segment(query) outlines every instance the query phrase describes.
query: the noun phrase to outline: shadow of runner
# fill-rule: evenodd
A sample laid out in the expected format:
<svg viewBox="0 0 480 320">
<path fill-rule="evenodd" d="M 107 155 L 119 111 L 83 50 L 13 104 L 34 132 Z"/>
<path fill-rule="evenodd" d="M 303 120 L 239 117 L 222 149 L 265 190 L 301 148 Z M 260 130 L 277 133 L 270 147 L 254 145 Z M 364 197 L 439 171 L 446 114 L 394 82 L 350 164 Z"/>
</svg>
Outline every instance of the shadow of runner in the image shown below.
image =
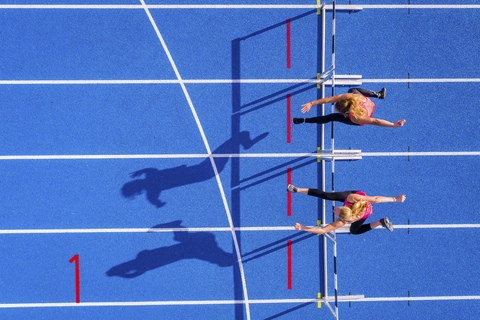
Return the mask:
<svg viewBox="0 0 480 320">
<path fill-rule="evenodd" d="M 186 259 L 196 259 L 208 262 L 223 267 L 231 267 L 237 260 L 235 254 L 223 251 L 217 244 L 214 234 L 207 232 L 197 232 L 177 231 L 172 233 L 174 234 L 174 240 L 179 242 L 178 244 L 158 248 L 150 250 L 144 250 L 138 253 L 135 259 L 125 262 L 113 267 L 106 272 L 106 275 L 110 277 L 115 276 L 126 278 L 134 278 L 139 276 L 148 271 L 151 271 L 169 264 Z M 181 225 L 182 221 L 178 220 L 172 222 L 158 225 L 152 228 L 186 228 Z"/>
<path fill-rule="evenodd" d="M 192 166 L 183 165 L 166 169 L 147 168 L 131 173 L 131 177 L 135 180 L 125 183 L 121 189 L 122 196 L 130 200 L 145 192 L 149 202 L 159 208 L 167 204 L 159 199 L 162 191 L 190 184 L 206 181 L 215 177 L 212 165 L 208 157 L 200 163 Z M 266 132 L 253 139 L 250 138 L 250 134 L 246 131 L 242 131 L 235 138 L 233 137 L 226 141 L 215 150 L 212 154 L 226 154 L 237 153 L 241 145 L 246 151 L 269 134 Z M 230 157 L 219 157 L 214 160 L 219 173 L 224 169 Z"/>
</svg>

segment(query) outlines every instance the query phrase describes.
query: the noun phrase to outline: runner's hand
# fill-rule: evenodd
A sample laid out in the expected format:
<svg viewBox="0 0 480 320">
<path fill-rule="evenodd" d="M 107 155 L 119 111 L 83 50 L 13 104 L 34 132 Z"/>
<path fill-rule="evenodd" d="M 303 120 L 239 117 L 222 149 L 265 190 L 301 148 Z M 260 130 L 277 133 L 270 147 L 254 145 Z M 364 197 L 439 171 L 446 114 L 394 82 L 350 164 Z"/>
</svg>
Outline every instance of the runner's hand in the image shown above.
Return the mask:
<svg viewBox="0 0 480 320">
<path fill-rule="evenodd" d="M 302 105 L 304 107 L 301 109 L 302 113 L 305 113 L 309 111 L 313 105 L 312 103 L 309 103 Z"/>
<path fill-rule="evenodd" d="M 295 229 L 298 230 L 302 230 L 303 225 L 302 225 L 299 223 L 295 223 Z"/>
</svg>

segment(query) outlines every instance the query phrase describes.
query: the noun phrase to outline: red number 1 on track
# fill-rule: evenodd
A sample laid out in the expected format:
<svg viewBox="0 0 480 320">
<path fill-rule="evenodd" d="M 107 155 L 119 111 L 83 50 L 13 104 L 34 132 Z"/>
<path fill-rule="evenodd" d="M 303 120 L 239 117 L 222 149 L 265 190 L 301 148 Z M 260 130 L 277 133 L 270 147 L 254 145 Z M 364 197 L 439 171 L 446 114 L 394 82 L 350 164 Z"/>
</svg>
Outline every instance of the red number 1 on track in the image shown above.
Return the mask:
<svg viewBox="0 0 480 320">
<path fill-rule="evenodd" d="M 76 283 L 76 303 L 80 303 L 80 299 L 79 282 L 79 258 L 78 254 L 77 254 L 68 261 L 71 263 L 74 261 L 75 261 L 75 265 Z"/>
</svg>

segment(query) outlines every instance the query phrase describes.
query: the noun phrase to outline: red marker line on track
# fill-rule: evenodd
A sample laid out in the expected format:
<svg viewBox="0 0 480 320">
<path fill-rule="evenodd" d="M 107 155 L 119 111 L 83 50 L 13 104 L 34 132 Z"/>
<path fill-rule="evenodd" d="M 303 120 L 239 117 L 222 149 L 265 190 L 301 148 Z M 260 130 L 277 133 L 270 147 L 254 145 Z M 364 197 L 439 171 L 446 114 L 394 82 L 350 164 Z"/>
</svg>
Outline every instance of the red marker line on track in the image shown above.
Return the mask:
<svg viewBox="0 0 480 320">
<path fill-rule="evenodd" d="M 290 60 L 290 19 L 287 19 L 286 23 L 287 27 L 287 67 L 289 70 L 291 65 Z"/>
<path fill-rule="evenodd" d="M 291 192 L 287 192 L 288 206 L 288 216 L 291 216 Z M 287 181 L 288 185 L 291 184 L 291 168 L 287 168 Z"/>
<path fill-rule="evenodd" d="M 288 289 L 292 289 L 292 271 L 291 246 L 291 242 L 292 241 L 288 240 Z"/>
<path fill-rule="evenodd" d="M 287 94 L 287 143 L 291 143 L 291 95 L 289 94 Z"/>
<path fill-rule="evenodd" d="M 76 285 L 76 303 L 80 303 L 80 299 L 79 280 L 79 258 L 78 254 L 77 254 L 68 261 L 72 264 L 75 260 L 75 267 Z"/>
</svg>

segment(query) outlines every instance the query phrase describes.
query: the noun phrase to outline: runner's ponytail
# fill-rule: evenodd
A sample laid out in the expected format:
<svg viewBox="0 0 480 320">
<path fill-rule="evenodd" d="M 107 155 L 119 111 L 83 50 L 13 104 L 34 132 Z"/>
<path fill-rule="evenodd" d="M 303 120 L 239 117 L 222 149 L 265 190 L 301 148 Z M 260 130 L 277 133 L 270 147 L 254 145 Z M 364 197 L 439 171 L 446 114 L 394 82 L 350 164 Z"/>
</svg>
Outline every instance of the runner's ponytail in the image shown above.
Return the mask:
<svg viewBox="0 0 480 320">
<path fill-rule="evenodd" d="M 348 112 L 354 117 L 358 119 L 366 115 L 366 110 L 360 106 L 360 103 L 359 103 L 357 98 L 353 96 L 339 101 L 335 104 L 335 109 L 340 113 L 345 114 Z"/>
<path fill-rule="evenodd" d="M 354 203 L 351 208 L 352 212 L 352 217 L 357 220 L 360 218 L 365 211 L 370 205 L 370 203 L 363 201 L 358 201 Z"/>
</svg>

